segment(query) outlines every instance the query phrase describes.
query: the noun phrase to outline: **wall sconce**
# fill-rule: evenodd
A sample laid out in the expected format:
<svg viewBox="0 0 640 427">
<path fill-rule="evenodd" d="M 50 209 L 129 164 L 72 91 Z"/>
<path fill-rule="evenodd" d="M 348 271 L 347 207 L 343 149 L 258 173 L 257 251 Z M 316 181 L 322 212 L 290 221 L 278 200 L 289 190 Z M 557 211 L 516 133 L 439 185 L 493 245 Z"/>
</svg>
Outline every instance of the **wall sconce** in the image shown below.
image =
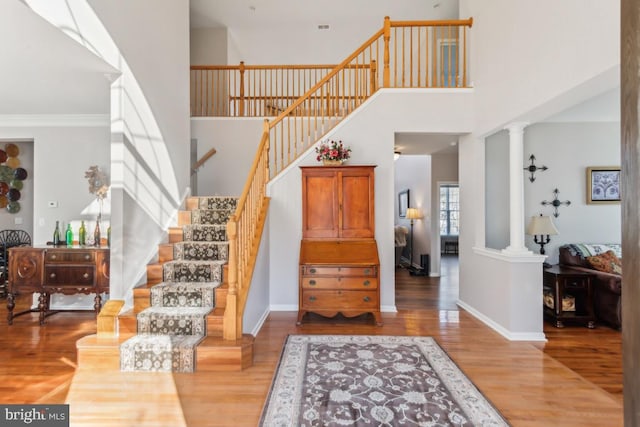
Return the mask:
<svg viewBox="0 0 640 427">
<path fill-rule="evenodd" d="M 399 156 L 400 158 L 401 152 L 397 151 L 394 151 L 394 161 L 398 160 Z"/>
<path fill-rule="evenodd" d="M 531 164 L 523 169 L 531 173 L 529 178 L 530 182 L 534 182 L 535 181 L 535 177 L 534 175 L 537 170 L 546 171 L 548 168 L 545 166 L 538 167 L 534 163 L 536 159 L 534 155 L 532 154 L 529 158 Z"/>
<path fill-rule="evenodd" d="M 540 254 L 544 255 L 545 251 L 544 246 L 550 242 L 550 235 L 558 235 L 558 231 L 549 216 L 543 216 L 541 213 L 540 216 L 533 216 L 527 228 L 526 234 L 534 236 L 534 242 L 540 245 Z"/>
</svg>

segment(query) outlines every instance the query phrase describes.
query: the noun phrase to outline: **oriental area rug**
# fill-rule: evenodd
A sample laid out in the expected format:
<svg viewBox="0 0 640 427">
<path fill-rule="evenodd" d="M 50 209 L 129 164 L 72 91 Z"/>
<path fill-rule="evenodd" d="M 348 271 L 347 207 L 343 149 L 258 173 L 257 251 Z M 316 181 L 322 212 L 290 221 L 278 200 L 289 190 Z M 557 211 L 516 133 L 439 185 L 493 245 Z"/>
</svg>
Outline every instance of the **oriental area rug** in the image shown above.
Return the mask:
<svg viewBox="0 0 640 427">
<path fill-rule="evenodd" d="M 259 423 L 261 427 L 308 426 L 510 426 L 506 421 L 431 337 L 340 335 L 288 335 Z"/>
</svg>

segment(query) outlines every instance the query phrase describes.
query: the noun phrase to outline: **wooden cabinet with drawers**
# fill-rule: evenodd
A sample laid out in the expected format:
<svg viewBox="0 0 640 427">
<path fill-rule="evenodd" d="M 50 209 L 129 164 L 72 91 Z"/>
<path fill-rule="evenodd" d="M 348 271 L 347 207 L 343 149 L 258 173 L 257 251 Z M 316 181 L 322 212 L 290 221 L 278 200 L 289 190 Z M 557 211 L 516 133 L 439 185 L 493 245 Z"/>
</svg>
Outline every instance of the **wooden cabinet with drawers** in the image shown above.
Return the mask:
<svg viewBox="0 0 640 427">
<path fill-rule="evenodd" d="M 97 315 L 101 307 L 101 293 L 109 293 L 109 249 L 92 247 L 14 247 L 9 250 L 9 290 L 7 303 L 9 324 L 12 324 L 13 318 L 30 310 L 14 314 L 15 294 L 36 292 L 40 294 L 38 309 L 40 313 L 40 324 L 44 323 L 44 319 L 49 309 L 49 298 L 51 294 L 60 293 L 67 295 L 82 294 L 95 294 L 94 309 Z"/>
<path fill-rule="evenodd" d="M 348 318 L 366 313 L 373 313 L 376 324 L 381 325 L 380 307 L 379 262 L 377 245 L 374 239 L 358 240 L 310 240 L 306 239 L 301 242 L 299 273 L 299 308 L 297 324 L 301 324 L 303 316 L 310 311 L 330 318 L 340 313 Z"/>
</svg>

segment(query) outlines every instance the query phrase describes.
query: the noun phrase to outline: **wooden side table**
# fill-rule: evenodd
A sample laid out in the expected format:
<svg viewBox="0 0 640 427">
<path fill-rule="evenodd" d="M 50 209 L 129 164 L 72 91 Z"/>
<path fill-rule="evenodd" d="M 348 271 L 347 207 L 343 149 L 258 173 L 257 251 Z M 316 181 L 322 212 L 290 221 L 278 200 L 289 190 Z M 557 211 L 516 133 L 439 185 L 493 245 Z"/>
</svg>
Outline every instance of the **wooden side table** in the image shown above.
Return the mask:
<svg viewBox="0 0 640 427">
<path fill-rule="evenodd" d="M 544 305 L 544 311 L 545 317 L 552 320 L 555 326 L 559 328 L 564 327 L 565 323 L 584 324 L 589 328 L 595 328 L 595 319 L 593 297 L 593 287 L 592 283 L 594 275 L 583 271 L 557 265 L 545 269 L 543 273 L 543 287 L 546 292 L 550 292 L 553 296 L 554 306 L 552 309 Z M 567 311 L 563 310 L 563 300 L 566 294 L 572 295 L 575 299 L 575 311 Z"/>
</svg>

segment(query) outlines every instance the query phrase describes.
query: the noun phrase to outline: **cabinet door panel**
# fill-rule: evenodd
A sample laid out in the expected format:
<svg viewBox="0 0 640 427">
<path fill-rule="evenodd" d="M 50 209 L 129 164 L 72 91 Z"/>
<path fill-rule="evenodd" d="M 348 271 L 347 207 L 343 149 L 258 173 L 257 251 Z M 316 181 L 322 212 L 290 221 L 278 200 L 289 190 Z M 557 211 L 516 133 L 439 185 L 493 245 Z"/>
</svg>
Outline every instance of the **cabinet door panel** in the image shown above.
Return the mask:
<svg viewBox="0 0 640 427">
<path fill-rule="evenodd" d="M 338 192 L 336 179 L 334 173 L 305 176 L 305 185 L 303 185 L 303 235 L 310 238 L 327 237 L 338 237 L 338 207 L 337 203 L 338 199 Z"/>
<path fill-rule="evenodd" d="M 369 238 L 374 236 L 373 199 L 373 177 L 365 172 L 365 175 L 353 176 L 349 174 L 343 174 L 341 184 L 342 194 L 341 217 L 341 229 L 342 237 L 347 238 Z"/>
</svg>

